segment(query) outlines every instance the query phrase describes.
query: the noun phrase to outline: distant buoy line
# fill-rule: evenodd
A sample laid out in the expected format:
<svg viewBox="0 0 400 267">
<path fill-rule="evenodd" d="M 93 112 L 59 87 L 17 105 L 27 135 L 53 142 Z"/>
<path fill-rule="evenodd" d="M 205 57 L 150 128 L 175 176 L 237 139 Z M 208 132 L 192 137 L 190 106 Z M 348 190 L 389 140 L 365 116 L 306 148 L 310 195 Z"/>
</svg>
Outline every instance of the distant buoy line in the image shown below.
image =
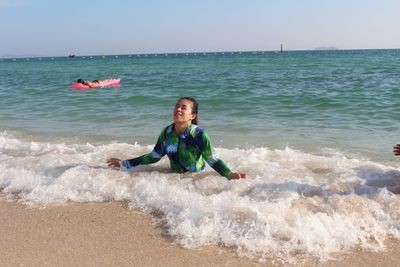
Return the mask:
<svg viewBox="0 0 400 267">
<path fill-rule="evenodd" d="M 224 56 L 247 55 L 268 54 L 280 52 L 283 53 L 282 44 L 280 51 L 241 51 L 207 52 L 192 52 L 170 53 L 160 53 L 138 54 L 132 54 L 110 55 L 84 55 L 80 56 L 74 55 L 76 54 L 60 57 L 56 57 L 52 56 L 46 57 L 30 57 L 0 58 L 0 62 L 13 61 L 11 62 L 28 61 L 32 62 L 37 61 L 44 61 L 49 60 L 68 59 L 72 61 L 78 60 L 103 59 L 108 59 L 112 58 L 114 59 L 137 58 L 155 58 L 178 57 L 193 57 L 216 56 Z"/>
</svg>

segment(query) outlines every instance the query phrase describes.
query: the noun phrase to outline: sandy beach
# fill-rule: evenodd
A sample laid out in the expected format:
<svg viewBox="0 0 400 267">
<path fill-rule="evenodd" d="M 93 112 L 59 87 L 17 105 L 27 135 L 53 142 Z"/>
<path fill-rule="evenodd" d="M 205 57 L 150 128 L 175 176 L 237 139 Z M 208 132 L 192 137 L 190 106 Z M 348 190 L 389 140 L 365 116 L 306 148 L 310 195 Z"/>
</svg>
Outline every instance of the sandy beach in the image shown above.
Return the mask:
<svg viewBox="0 0 400 267">
<path fill-rule="evenodd" d="M 152 223 L 151 215 L 132 210 L 117 202 L 105 203 L 71 203 L 60 206 L 54 206 L 42 208 L 29 206 L 22 204 L 0 200 L 0 266 L 7 266 L 283 266 L 278 262 L 274 260 L 261 263 L 253 259 L 239 257 L 234 249 L 213 246 L 209 246 L 196 249 L 187 249 L 173 243 L 173 239 L 163 234 L 163 228 Z M 304 261 L 300 266 L 376 266 L 399 266 L 400 258 L 398 251 L 400 246 L 399 242 L 391 241 L 388 245 L 387 251 L 378 253 L 355 251 L 349 254 L 340 255 L 340 260 L 321 263 L 313 260 Z"/>
</svg>

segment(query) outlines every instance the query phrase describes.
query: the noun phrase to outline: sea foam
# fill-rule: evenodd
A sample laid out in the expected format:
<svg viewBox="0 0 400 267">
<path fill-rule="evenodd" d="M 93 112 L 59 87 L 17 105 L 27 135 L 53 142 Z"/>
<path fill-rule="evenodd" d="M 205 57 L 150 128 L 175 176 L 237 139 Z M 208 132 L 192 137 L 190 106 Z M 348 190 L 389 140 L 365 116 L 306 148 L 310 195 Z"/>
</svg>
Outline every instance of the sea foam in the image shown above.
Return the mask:
<svg viewBox="0 0 400 267">
<path fill-rule="evenodd" d="M 152 146 L 131 145 L 120 143 L 111 143 L 100 145 L 29 142 L 18 139 L 6 134 L 0 134 L 0 192 L 19 201 L 46 206 L 68 202 L 127 201 L 130 207 L 154 214 L 177 243 L 189 248 L 217 244 L 236 248 L 242 254 L 249 256 L 274 257 L 295 261 L 304 256 L 313 256 L 325 261 L 335 252 L 347 251 L 355 247 L 373 251 L 384 250 L 386 238 L 400 238 L 400 201 L 398 196 L 400 185 L 400 168 L 356 157 L 350 157 L 337 151 L 327 149 L 316 155 L 288 148 L 281 150 L 271 150 L 267 148 L 239 149 L 216 148 L 216 152 L 234 170 L 248 173 L 248 178 L 238 181 L 227 181 L 208 166 L 204 173 L 195 174 L 187 173 L 183 174 L 171 173 L 167 158 L 149 166 L 140 166 L 130 173 L 110 169 L 105 162 L 107 157 L 131 158 L 151 151 Z"/>
</svg>

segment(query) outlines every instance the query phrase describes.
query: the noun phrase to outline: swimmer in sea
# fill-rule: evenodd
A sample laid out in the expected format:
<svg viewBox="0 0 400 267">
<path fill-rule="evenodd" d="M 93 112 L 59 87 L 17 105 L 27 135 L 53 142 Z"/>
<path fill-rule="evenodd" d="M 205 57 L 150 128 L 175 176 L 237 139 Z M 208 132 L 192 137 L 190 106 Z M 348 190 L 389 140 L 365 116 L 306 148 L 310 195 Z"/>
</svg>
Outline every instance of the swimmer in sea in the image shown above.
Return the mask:
<svg viewBox="0 0 400 267">
<path fill-rule="evenodd" d="M 89 86 L 90 88 L 97 87 L 99 86 L 102 81 L 96 80 L 92 81 L 92 82 L 82 80 L 84 79 L 79 79 L 78 78 L 77 83 L 79 83 L 83 85 Z"/>
</svg>

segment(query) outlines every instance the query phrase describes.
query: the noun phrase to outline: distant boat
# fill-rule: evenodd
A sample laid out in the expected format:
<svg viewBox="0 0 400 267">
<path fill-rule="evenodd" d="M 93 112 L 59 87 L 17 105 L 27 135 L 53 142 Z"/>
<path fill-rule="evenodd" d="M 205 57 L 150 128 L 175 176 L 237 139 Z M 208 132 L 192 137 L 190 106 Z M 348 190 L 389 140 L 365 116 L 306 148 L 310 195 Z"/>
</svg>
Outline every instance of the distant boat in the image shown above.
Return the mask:
<svg viewBox="0 0 400 267">
<path fill-rule="evenodd" d="M 76 55 L 72 54 L 67 57 L 69 58 L 74 58 L 75 56 Z"/>
</svg>

